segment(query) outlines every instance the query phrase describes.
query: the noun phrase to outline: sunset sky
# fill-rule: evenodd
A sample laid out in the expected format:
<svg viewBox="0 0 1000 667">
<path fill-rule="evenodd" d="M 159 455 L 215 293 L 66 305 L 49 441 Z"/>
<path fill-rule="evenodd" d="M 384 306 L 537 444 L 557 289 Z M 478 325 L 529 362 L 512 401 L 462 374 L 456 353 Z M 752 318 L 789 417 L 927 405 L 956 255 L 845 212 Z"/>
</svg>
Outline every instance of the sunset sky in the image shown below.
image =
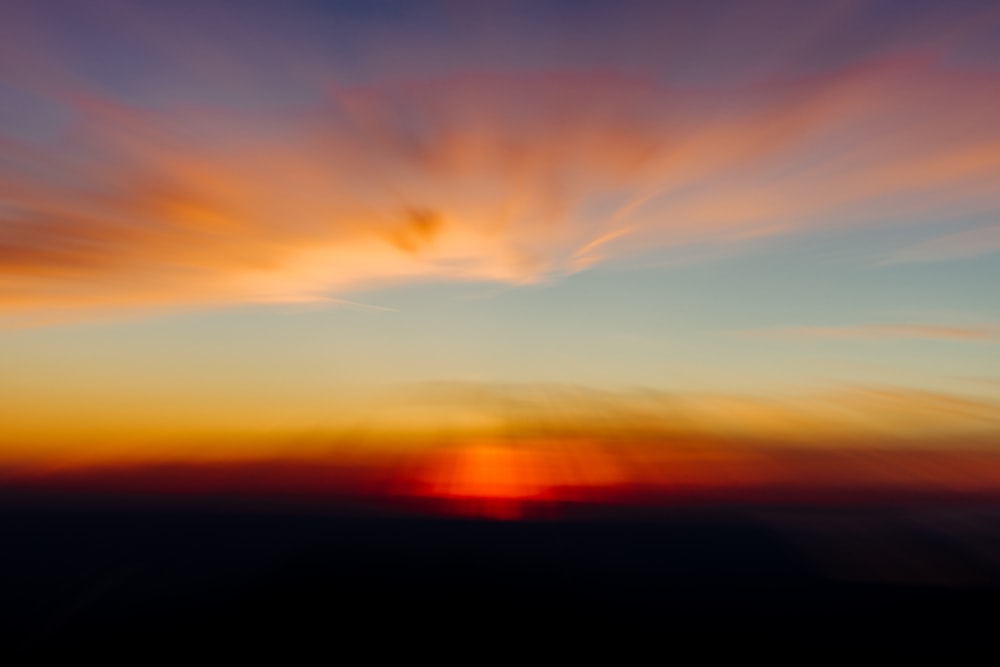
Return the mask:
<svg viewBox="0 0 1000 667">
<path fill-rule="evenodd" d="M 1000 446 L 1000 6 L 991 1 L 518 2 L 6 0 L 0 6 L 0 462 L 314 456 L 346 433 L 376 449 L 416 438 L 592 437 L 641 432 L 669 440 L 716 437 L 835 447 L 915 443 L 944 449 L 959 440 Z"/>
</svg>

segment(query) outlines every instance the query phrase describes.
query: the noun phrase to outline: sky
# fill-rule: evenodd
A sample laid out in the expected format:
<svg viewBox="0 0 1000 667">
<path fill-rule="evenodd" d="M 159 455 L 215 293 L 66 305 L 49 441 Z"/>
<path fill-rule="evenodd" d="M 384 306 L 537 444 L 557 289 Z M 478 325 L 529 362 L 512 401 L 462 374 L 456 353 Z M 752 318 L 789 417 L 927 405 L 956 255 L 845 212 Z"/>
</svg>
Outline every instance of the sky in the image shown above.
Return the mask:
<svg viewBox="0 0 1000 667">
<path fill-rule="evenodd" d="M 694 2 L 112 1 L 6 0 L 0 8 L 0 463 L 326 456 L 344 437 L 372 449 L 487 439 L 489 460 L 503 439 L 651 437 L 668 447 L 700 437 L 830 448 L 995 446 L 1000 427 L 1000 4 L 968 1 Z"/>
</svg>

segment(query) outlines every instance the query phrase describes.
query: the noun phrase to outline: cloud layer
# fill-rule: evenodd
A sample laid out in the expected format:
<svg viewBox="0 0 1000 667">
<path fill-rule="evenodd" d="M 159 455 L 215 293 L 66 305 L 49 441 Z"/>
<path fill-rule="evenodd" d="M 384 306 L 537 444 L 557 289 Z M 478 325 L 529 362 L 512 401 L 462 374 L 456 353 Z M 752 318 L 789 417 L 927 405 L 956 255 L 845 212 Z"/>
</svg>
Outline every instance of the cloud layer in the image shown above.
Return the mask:
<svg viewBox="0 0 1000 667">
<path fill-rule="evenodd" d="M 413 39 L 403 50 L 381 49 L 363 82 L 344 83 L 341 65 L 276 36 L 264 41 L 259 24 L 226 33 L 209 46 L 122 10 L 99 15 L 103 31 L 142 43 L 148 33 L 157 65 L 129 70 L 117 84 L 108 60 L 129 55 L 91 45 L 84 49 L 99 78 L 58 50 L 44 55 L 13 36 L 8 46 L 19 58 L 0 69 L 0 152 L 0 313 L 20 316 L 50 312 L 79 318 L 122 308 L 317 301 L 370 288 L 417 280 L 536 282 L 675 245 L 726 244 L 811 230 L 926 221 L 930 217 L 1000 212 L 1000 127 L 1000 75 L 997 70 L 947 65 L 962 35 L 979 34 L 981 23 L 915 23 L 883 49 L 809 73 L 787 71 L 767 58 L 753 76 L 718 86 L 719 74 L 704 75 L 705 86 L 586 61 L 567 68 L 565 59 L 497 70 L 477 66 L 433 75 L 407 64 L 453 53 L 447 46 Z M 759 31 L 722 21 L 712 32 L 729 39 L 718 47 L 723 56 L 765 44 Z M 40 16 L 26 10 L 0 32 L 58 36 Z M 256 38 L 263 52 L 276 54 L 269 71 L 245 57 Z M 732 58 L 704 56 L 701 64 L 733 69 Z M 935 247 L 902 251 L 905 257 L 935 255 Z"/>
</svg>

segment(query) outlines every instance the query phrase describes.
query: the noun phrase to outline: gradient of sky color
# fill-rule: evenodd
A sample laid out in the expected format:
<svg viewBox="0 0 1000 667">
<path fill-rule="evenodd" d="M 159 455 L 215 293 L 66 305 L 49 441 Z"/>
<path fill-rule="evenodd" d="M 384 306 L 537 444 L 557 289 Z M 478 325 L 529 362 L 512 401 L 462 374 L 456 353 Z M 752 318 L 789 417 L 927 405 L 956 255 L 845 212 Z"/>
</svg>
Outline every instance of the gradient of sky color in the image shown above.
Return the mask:
<svg viewBox="0 0 1000 667">
<path fill-rule="evenodd" d="M 171 438 L 201 434 L 262 437 L 352 429 L 489 430 L 524 422 L 650 424 L 665 430 L 678 423 L 802 441 L 846 435 L 995 436 L 1000 426 L 1000 11 L 995 2 L 144 2 L 14 1 L 0 8 L 0 439 L 9 459 L 38 455 L 87 456 L 98 450 L 171 452 Z"/>
</svg>

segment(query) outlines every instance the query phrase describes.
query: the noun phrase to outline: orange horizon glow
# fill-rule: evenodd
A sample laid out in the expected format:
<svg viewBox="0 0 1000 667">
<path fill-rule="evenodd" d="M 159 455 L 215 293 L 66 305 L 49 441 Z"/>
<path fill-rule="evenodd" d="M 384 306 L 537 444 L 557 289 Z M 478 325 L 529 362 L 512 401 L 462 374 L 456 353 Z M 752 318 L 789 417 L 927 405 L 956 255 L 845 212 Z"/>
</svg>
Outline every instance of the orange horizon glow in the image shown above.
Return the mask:
<svg viewBox="0 0 1000 667">
<path fill-rule="evenodd" d="M 1000 459 L 993 446 L 986 448 L 887 449 L 853 450 L 833 446 L 801 450 L 735 441 L 673 443 L 660 441 L 529 440 L 485 441 L 479 439 L 443 447 L 426 447 L 402 452 L 370 447 L 312 459 L 277 457 L 237 460 L 170 460 L 128 463 L 88 462 L 0 467 L 0 483 L 9 490 L 69 492 L 94 497 L 134 497 L 232 501 L 285 501 L 335 507 L 345 501 L 369 507 L 506 520 L 559 514 L 575 507 L 736 503 L 791 504 L 800 503 L 851 505 L 1000 500 Z"/>
</svg>

